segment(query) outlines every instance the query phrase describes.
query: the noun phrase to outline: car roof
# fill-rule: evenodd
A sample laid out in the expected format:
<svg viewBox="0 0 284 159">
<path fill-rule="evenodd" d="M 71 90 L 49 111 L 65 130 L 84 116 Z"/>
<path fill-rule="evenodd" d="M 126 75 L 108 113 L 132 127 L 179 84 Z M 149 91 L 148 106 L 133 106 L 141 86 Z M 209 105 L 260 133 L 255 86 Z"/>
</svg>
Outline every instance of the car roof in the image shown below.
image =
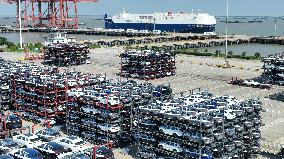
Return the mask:
<svg viewBox="0 0 284 159">
<path fill-rule="evenodd" d="M 30 154 L 31 155 L 40 153 L 38 151 L 32 148 L 26 148 L 21 150 L 24 151 Z"/>
<path fill-rule="evenodd" d="M 7 142 L 14 142 L 12 139 L 8 138 L 6 139 L 1 139 L 0 141 L 2 141 L 6 143 Z"/>
<path fill-rule="evenodd" d="M 0 155 L 0 159 L 12 159 L 14 158 L 6 154 L 2 154 L 4 155 Z"/>
<path fill-rule="evenodd" d="M 67 138 L 65 139 L 74 140 L 82 140 L 82 139 L 76 136 L 68 136 L 64 138 Z"/>
<path fill-rule="evenodd" d="M 53 141 L 46 143 L 48 145 L 54 147 L 63 147 L 61 145 L 56 142 L 51 142 Z"/>
<path fill-rule="evenodd" d="M 30 133 L 28 134 L 22 135 L 27 137 L 30 138 L 37 137 L 37 135 Z"/>
</svg>

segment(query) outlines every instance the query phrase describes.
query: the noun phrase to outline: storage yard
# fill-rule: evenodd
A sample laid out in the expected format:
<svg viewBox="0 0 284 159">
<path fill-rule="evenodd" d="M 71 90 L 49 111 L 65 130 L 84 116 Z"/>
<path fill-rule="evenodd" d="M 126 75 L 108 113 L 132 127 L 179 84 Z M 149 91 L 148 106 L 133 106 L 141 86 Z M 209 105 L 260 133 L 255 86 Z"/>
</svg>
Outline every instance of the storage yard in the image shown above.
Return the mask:
<svg viewBox="0 0 284 159">
<path fill-rule="evenodd" d="M 263 104 L 262 121 L 264 125 L 261 128 L 261 141 L 262 151 L 269 153 L 260 155 L 258 158 L 270 158 L 269 154 L 277 154 L 281 149 L 281 145 L 284 144 L 284 139 L 282 135 L 284 129 L 283 125 L 284 119 L 283 113 L 284 109 L 282 99 L 275 99 L 275 96 L 281 96 L 283 90 L 281 86 L 273 85 L 270 90 L 250 87 L 244 87 L 229 85 L 228 82 L 232 77 L 236 77 L 244 79 L 248 79 L 260 76 L 263 72 L 262 68 L 263 64 L 261 61 L 250 61 L 234 59 L 230 59 L 231 68 L 223 68 L 219 66 L 225 63 L 223 58 L 217 58 L 199 57 L 184 55 L 176 55 L 176 74 L 177 75 L 143 82 L 150 82 L 155 85 L 168 85 L 169 83 L 172 89 L 174 97 L 187 96 L 192 90 L 197 91 L 199 87 L 202 91 L 207 90 L 215 95 L 228 95 L 236 97 L 238 99 L 259 99 Z M 111 79 L 112 82 L 120 81 L 124 81 L 127 79 L 118 76 L 121 59 L 119 55 L 124 52 L 123 48 L 102 48 L 98 49 L 90 50 L 90 58 L 91 64 L 83 64 L 85 65 L 66 67 L 60 68 L 60 71 L 67 71 L 71 72 L 75 70 L 83 73 L 104 74 Z M 4 59 L 15 61 L 23 57 L 23 54 L 15 53 L 1 53 L 0 56 Z M 115 158 L 134 158 L 133 151 L 131 152 L 132 156 L 124 154 L 126 149 L 114 148 Z M 42 65 L 40 61 L 22 61 L 32 64 Z M 128 126 L 126 129 L 130 129 Z"/>
</svg>

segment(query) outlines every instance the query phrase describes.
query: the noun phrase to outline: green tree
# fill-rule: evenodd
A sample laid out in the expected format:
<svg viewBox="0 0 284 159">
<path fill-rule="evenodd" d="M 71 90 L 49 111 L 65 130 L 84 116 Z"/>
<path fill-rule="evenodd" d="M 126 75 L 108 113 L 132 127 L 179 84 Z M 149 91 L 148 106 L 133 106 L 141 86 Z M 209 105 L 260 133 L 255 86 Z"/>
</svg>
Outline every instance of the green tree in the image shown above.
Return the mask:
<svg viewBox="0 0 284 159">
<path fill-rule="evenodd" d="M 246 56 L 246 52 L 242 52 L 242 57 L 245 57 Z"/>
<path fill-rule="evenodd" d="M 260 58 L 261 56 L 262 55 L 258 52 L 256 52 L 255 55 L 256 58 Z"/>
<path fill-rule="evenodd" d="M 221 52 L 220 50 L 216 50 L 215 52 L 215 56 L 219 56 Z"/>
<path fill-rule="evenodd" d="M 233 55 L 233 51 L 229 51 L 228 54 L 228 55 L 232 56 Z"/>
<path fill-rule="evenodd" d="M 5 45 L 9 48 L 14 46 L 14 44 L 13 43 L 8 41 L 7 38 L 3 37 L 0 37 L 0 45 Z"/>
<path fill-rule="evenodd" d="M 207 53 L 208 51 L 208 49 L 204 49 L 206 50 L 203 52 Z"/>
</svg>

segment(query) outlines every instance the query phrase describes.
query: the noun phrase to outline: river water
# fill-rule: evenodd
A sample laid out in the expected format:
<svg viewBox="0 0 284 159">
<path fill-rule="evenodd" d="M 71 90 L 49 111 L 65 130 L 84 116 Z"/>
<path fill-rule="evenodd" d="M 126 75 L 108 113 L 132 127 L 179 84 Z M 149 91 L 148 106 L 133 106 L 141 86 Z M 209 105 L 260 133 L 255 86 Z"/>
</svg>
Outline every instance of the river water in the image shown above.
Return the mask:
<svg viewBox="0 0 284 159">
<path fill-rule="evenodd" d="M 228 30 L 229 34 L 240 34 L 253 35 L 266 36 L 277 35 L 284 36 L 284 18 L 277 18 L 276 26 L 275 30 L 275 17 L 269 17 L 265 19 L 260 19 L 263 23 L 228 23 Z M 229 51 L 233 51 L 236 54 L 240 54 L 243 52 L 247 52 L 247 55 L 254 55 L 255 52 L 259 52 L 263 55 L 265 55 L 283 52 L 284 50 L 284 46 L 276 45 L 268 45 L 252 44 L 247 45 L 243 45 L 229 46 Z M 86 23 L 86 25 L 81 25 L 80 28 L 99 28 L 97 27 L 104 28 L 104 21 L 102 20 L 103 16 L 79 16 L 80 23 Z M 43 42 L 45 37 L 50 36 L 46 33 L 23 33 L 24 42 L 29 43 Z M 68 35 L 74 37 L 79 41 L 84 40 L 89 40 L 108 39 L 113 38 L 109 36 L 95 35 Z M 217 17 L 217 21 L 216 32 L 221 34 L 225 34 L 225 23 L 220 21 L 224 20 L 224 17 Z M 10 41 L 17 43 L 19 39 L 18 33 L 0 33 L 0 36 L 6 37 Z M 8 18 L 0 17 L 0 25 L 15 25 L 15 18 Z M 213 47 L 208 49 L 208 51 L 213 52 L 217 50 L 224 51 L 224 47 Z M 228 20 L 234 21 L 237 20 L 241 22 L 245 20 L 242 19 L 240 20 L 232 17 Z M 246 21 L 249 20 L 253 20 L 258 17 L 247 17 Z"/>
</svg>

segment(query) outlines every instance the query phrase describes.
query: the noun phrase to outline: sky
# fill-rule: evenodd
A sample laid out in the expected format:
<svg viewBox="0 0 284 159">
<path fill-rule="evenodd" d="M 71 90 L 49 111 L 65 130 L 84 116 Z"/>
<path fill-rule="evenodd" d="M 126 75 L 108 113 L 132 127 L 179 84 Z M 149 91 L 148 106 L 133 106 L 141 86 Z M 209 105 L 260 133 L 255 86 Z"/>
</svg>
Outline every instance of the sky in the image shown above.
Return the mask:
<svg viewBox="0 0 284 159">
<path fill-rule="evenodd" d="M 226 0 L 98 0 L 98 3 L 79 3 L 79 15 L 102 15 L 106 13 L 111 15 L 119 13 L 123 8 L 128 11 L 132 13 L 151 13 L 157 11 L 167 12 L 168 11 L 178 11 L 191 12 L 192 9 L 196 10 L 200 9 L 209 13 L 216 16 L 222 16 L 226 14 Z M 230 9 L 229 14 L 233 16 L 284 16 L 284 11 L 283 7 L 284 5 L 284 0 L 229 0 Z M 16 12 L 15 5 L 5 4 L 0 3 L 0 16 L 15 16 Z"/>
</svg>

